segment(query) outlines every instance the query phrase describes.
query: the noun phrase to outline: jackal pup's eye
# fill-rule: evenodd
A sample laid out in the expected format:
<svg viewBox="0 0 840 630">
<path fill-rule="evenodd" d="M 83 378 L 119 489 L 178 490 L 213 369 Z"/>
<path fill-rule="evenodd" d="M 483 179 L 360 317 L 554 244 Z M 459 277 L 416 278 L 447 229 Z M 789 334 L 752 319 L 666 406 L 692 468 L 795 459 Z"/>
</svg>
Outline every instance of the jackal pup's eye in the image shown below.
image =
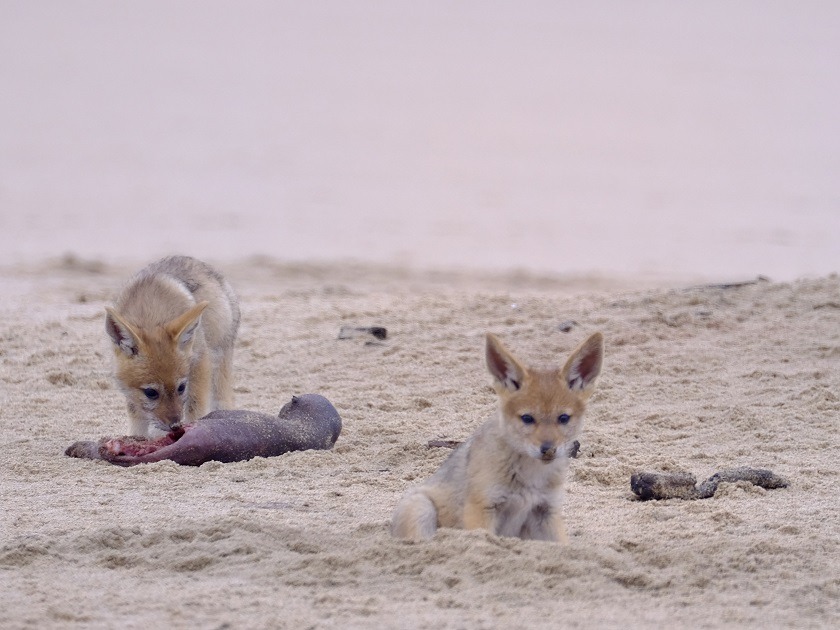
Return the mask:
<svg viewBox="0 0 840 630">
<path fill-rule="evenodd" d="M 520 416 L 521 421 L 525 424 L 532 424 L 536 421 L 535 420 L 533 416 L 529 414 L 524 414 Z"/>
<path fill-rule="evenodd" d="M 154 388 L 148 387 L 142 389 L 145 396 L 150 400 L 157 400 L 159 397 L 159 392 Z"/>
<path fill-rule="evenodd" d="M 567 424 L 570 420 L 570 415 L 565 413 L 560 415 L 559 415 L 557 419 L 560 424 Z"/>
<path fill-rule="evenodd" d="M 187 383 L 188 382 L 184 381 L 178 385 L 177 390 L 178 394 L 184 394 L 184 393 L 186 389 Z"/>
</svg>

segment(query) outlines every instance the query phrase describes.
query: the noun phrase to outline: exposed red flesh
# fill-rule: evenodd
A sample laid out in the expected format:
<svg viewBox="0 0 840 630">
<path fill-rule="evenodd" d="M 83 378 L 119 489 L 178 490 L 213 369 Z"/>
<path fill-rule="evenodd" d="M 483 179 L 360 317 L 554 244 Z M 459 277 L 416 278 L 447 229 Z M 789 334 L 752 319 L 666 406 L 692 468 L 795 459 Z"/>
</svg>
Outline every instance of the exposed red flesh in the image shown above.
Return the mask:
<svg viewBox="0 0 840 630">
<path fill-rule="evenodd" d="M 161 437 L 153 440 L 140 437 L 123 437 L 107 440 L 102 446 L 109 454 L 114 455 L 142 456 L 154 452 L 179 440 L 190 427 L 180 427 Z"/>
</svg>

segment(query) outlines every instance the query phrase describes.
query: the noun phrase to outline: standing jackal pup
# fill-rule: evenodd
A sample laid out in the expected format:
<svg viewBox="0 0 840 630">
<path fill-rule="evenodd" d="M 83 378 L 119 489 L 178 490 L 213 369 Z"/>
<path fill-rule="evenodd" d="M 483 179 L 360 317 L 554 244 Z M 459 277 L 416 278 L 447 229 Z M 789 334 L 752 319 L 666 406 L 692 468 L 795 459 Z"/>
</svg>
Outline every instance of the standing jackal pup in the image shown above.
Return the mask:
<svg viewBox="0 0 840 630">
<path fill-rule="evenodd" d="M 431 538 L 439 527 L 484 528 L 497 535 L 542 540 L 567 542 L 565 530 L 559 511 L 568 463 L 568 449 L 581 430 L 586 402 L 593 390 L 602 365 L 604 343 L 602 333 L 594 333 L 573 352 L 562 369 L 542 370 L 527 368 L 518 362 L 493 334 L 486 336 L 486 360 L 500 403 L 499 410 L 450 456 L 429 480 L 406 493 L 397 505 L 392 521 L 393 536 L 418 540 Z"/>
<path fill-rule="evenodd" d="M 230 408 L 233 403 L 232 376 L 232 354 L 240 319 L 238 302 L 232 289 L 220 273 L 205 263 L 190 257 L 172 256 L 153 263 L 136 274 L 121 292 L 113 308 L 106 307 L 106 330 L 114 344 L 116 380 L 126 396 L 129 418 L 129 434 L 153 438 L 163 435 L 216 409 Z"/>
</svg>

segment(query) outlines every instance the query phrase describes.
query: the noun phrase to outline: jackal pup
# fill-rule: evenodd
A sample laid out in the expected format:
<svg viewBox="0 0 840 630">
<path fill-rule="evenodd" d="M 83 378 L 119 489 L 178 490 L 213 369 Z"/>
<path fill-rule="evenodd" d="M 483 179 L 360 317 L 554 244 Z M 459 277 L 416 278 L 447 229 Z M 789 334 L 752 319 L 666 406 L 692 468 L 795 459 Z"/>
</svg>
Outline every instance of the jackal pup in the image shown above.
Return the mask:
<svg viewBox="0 0 840 630">
<path fill-rule="evenodd" d="M 484 528 L 497 535 L 561 542 L 567 542 L 560 506 L 568 463 L 568 449 L 581 430 L 586 403 L 592 392 L 602 364 L 604 345 L 602 333 L 595 333 L 574 350 L 562 369 L 542 370 L 523 367 L 492 333 L 486 336 L 486 360 L 500 403 L 499 409 L 463 444 L 457 448 L 429 480 L 406 493 L 397 505 L 392 521 L 392 535 L 417 540 L 431 538 L 439 527 Z"/>
<path fill-rule="evenodd" d="M 116 380 L 126 397 L 129 417 L 129 434 L 153 438 L 160 436 L 215 409 L 231 408 L 233 401 L 232 376 L 232 354 L 240 319 L 238 301 L 231 287 L 219 272 L 204 262 L 186 256 L 172 256 L 151 264 L 136 274 L 120 293 L 113 308 L 106 307 L 106 330 L 113 343 Z"/>
</svg>

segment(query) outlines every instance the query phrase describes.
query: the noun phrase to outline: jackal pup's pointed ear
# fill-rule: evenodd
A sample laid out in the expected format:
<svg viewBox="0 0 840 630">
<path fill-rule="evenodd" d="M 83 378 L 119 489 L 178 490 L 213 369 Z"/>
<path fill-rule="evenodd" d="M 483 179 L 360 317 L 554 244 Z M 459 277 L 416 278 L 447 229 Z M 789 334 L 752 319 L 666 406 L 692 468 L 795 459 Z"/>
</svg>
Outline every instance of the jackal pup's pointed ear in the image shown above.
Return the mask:
<svg viewBox="0 0 840 630">
<path fill-rule="evenodd" d="M 486 361 L 488 369 L 498 385 L 511 391 L 519 390 L 526 375 L 526 370 L 503 345 L 499 339 L 491 333 L 486 334 Z"/>
<path fill-rule="evenodd" d="M 200 322 L 200 318 L 205 308 L 209 305 L 209 301 L 202 301 L 194 306 L 178 317 L 172 320 L 165 325 L 165 329 L 173 340 L 177 340 L 178 346 L 182 348 L 186 347 L 192 340 L 196 330 Z"/>
<path fill-rule="evenodd" d="M 106 307 L 106 330 L 113 343 L 123 352 L 128 356 L 133 356 L 138 354 L 140 345 L 140 339 L 138 334 L 131 325 L 126 322 L 112 307 Z"/>
<path fill-rule="evenodd" d="M 589 393 L 594 389 L 594 384 L 601 370 L 604 352 L 604 341 L 602 333 L 598 332 L 592 335 L 576 348 L 567 361 L 561 372 L 563 378 L 571 390 Z"/>
</svg>

